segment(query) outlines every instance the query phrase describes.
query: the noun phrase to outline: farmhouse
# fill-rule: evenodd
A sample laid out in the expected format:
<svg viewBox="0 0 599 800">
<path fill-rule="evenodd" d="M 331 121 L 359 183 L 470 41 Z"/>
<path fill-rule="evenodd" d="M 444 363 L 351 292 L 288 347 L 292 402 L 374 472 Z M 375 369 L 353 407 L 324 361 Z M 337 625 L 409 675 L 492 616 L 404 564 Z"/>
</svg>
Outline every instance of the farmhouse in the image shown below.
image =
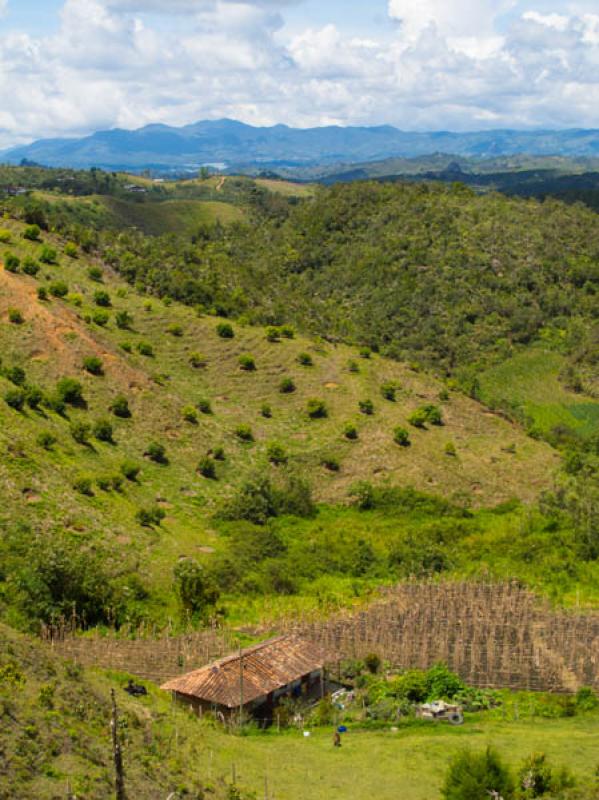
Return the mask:
<svg viewBox="0 0 599 800">
<path fill-rule="evenodd" d="M 315 645 L 298 637 L 286 635 L 277 637 L 248 648 L 205 667 L 174 679 L 164 684 L 161 688 L 174 694 L 177 699 L 191 706 L 199 712 L 211 710 L 227 715 L 243 707 L 246 712 L 262 718 L 268 718 L 277 704 L 284 697 L 320 699 L 326 689 L 324 670 L 325 658 L 324 652 Z"/>
</svg>

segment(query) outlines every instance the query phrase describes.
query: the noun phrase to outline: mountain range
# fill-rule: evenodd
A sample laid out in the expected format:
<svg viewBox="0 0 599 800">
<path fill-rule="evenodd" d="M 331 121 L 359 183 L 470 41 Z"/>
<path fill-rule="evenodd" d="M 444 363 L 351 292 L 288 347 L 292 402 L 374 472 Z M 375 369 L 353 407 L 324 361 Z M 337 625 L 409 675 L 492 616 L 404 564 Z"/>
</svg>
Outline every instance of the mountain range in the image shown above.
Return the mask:
<svg viewBox="0 0 599 800">
<path fill-rule="evenodd" d="M 244 167 L 271 168 L 374 161 L 395 157 L 416 157 L 438 153 L 483 159 L 520 154 L 544 156 L 590 157 L 599 156 L 599 131 L 583 129 L 531 131 L 502 130 L 463 133 L 447 132 L 406 132 L 388 125 L 373 127 L 343 127 L 335 126 L 301 129 L 280 125 L 269 127 L 255 127 L 229 119 L 205 121 L 177 128 L 161 124 L 152 124 L 136 130 L 117 129 L 98 132 L 82 138 L 45 139 L 0 152 L 0 161 L 7 163 L 33 162 L 47 166 L 82 168 L 98 167 L 110 170 L 135 170 L 150 169 L 168 171 L 194 170 L 206 164 L 232 169 Z"/>
</svg>

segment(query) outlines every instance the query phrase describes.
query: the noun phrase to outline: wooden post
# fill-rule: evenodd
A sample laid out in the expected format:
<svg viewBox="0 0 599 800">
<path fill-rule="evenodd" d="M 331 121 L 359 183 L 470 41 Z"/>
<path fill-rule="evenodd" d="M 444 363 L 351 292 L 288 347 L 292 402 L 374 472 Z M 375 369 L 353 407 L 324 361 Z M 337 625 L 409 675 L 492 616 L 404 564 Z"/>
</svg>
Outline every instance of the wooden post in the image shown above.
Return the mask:
<svg viewBox="0 0 599 800">
<path fill-rule="evenodd" d="M 111 700 L 112 706 L 111 725 L 111 729 L 113 756 L 115 771 L 115 796 L 116 800 L 126 800 L 123 763 L 122 754 L 118 733 L 118 711 L 116 703 L 115 690 L 111 688 Z"/>
<path fill-rule="evenodd" d="M 240 646 L 239 653 L 239 657 L 240 683 L 239 718 L 239 728 L 241 734 L 243 725 L 243 678 L 244 680 L 243 671 L 243 656 L 242 649 Z"/>
</svg>

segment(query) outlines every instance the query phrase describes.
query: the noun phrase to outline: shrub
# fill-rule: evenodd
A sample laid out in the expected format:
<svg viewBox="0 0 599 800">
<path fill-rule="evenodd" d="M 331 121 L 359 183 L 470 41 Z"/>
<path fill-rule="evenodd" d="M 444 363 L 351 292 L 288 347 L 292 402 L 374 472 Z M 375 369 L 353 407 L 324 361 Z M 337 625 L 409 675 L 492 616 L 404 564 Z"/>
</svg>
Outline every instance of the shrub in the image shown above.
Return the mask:
<svg viewBox="0 0 599 800">
<path fill-rule="evenodd" d="M 71 293 L 67 296 L 66 301 L 77 307 L 81 307 L 83 303 L 83 298 L 81 294 L 75 293 Z"/>
<path fill-rule="evenodd" d="M 337 472 L 340 470 L 340 466 L 339 462 L 335 457 L 331 456 L 326 456 L 322 459 L 321 463 L 323 467 L 332 472 Z"/>
<path fill-rule="evenodd" d="M 264 403 L 261 407 L 261 416 L 267 419 L 273 418 L 272 417 L 272 408 L 270 404 L 266 403 Z"/>
<path fill-rule="evenodd" d="M 117 395 L 110 405 L 109 410 L 116 416 L 120 418 L 131 418 L 132 414 L 129 406 L 128 399 L 123 395 Z"/>
<path fill-rule="evenodd" d="M 450 397 L 449 391 L 445 388 L 444 388 L 440 390 L 438 397 L 441 402 L 445 402 L 449 401 Z"/>
<path fill-rule="evenodd" d="M 13 273 L 18 273 L 20 266 L 20 259 L 15 255 L 11 253 L 6 253 L 4 259 L 4 266 L 7 271 Z"/>
<path fill-rule="evenodd" d="M 111 423 L 107 420 L 98 420 L 93 427 L 93 436 L 99 441 L 114 444 L 113 435 L 113 428 Z"/>
<path fill-rule="evenodd" d="M 0 229 L 0 243 L 3 244 L 8 244 L 11 240 L 11 233 L 9 230 L 5 229 Z"/>
<path fill-rule="evenodd" d="M 121 310 L 116 312 L 115 319 L 116 325 L 118 329 L 125 330 L 130 330 L 133 324 L 133 317 L 127 310 Z"/>
<path fill-rule="evenodd" d="M 428 697 L 432 700 L 443 699 L 453 699 L 457 694 L 466 690 L 466 686 L 457 675 L 450 670 L 445 664 L 439 663 L 430 668 L 426 673 Z"/>
<path fill-rule="evenodd" d="M 84 476 L 79 476 L 74 480 L 73 484 L 73 488 L 80 493 L 87 496 L 93 496 L 93 483 L 90 477 Z"/>
<path fill-rule="evenodd" d="M 86 423 L 79 421 L 71 423 L 70 430 L 71 435 L 75 442 L 82 445 L 89 445 L 90 426 Z"/>
<path fill-rule="evenodd" d="M 244 371 L 256 371 L 256 366 L 254 357 L 248 354 L 239 356 L 239 362 L 240 368 Z"/>
<path fill-rule="evenodd" d="M 370 359 L 371 357 L 372 351 L 370 347 L 364 346 L 359 349 L 359 354 L 361 358 L 366 359 Z"/>
<path fill-rule="evenodd" d="M 189 362 L 192 367 L 196 369 L 203 368 L 207 366 L 207 360 L 205 356 L 197 352 L 195 352 L 190 354 L 189 358 Z"/>
<path fill-rule="evenodd" d="M 59 393 L 55 392 L 45 397 L 44 402 L 47 408 L 62 416 L 65 412 L 66 408 L 66 404 L 58 394 Z"/>
<path fill-rule="evenodd" d="M 358 373 L 360 372 L 360 368 L 358 363 L 354 360 L 349 360 L 348 363 L 348 371 L 351 373 Z"/>
<path fill-rule="evenodd" d="M 38 225 L 34 224 L 26 227 L 23 233 L 23 238 L 30 241 L 39 241 L 40 237 L 41 231 Z"/>
<path fill-rule="evenodd" d="M 149 444 L 149 445 L 144 455 L 156 463 L 161 464 L 168 464 L 168 459 L 166 455 L 166 451 L 165 446 L 157 442 L 153 442 Z"/>
<path fill-rule="evenodd" d="M 12 307 L 8 309 L 8 316 L 9 322 L 13 324 L 20 325 L 24 323 L 24 318 L 22 312 L 18 309 Z"/>
<path fill-rule="evenodd" d="M 93 266 L 88 269 L 87 274 L 89 279 L 95 282 L 102 282 L 103 278 L 103 273 L 102 269 L 96 266 Z"/>
<path fill-rule="evenodd" d="M 408 431 L 404 427 L 399 426 L 394 429 L 394 442 L 399 445 L 405 447 L 410 446 L 410 439 Z"/>
<path fill-rule="evenodd" d="M 370 399 L 366 399 L 358 402 L 359 410 L 362 414 L 367 415 L 374 415 L 374 404 Z"/>
<path fill-rule="evenodd" d="M 154 351 L 152 345 L 146 342 L 142 341 L 137 344 L 137 350 L 140 355 L 147 357 L 154 357 Z"/>
<path fill-rule="evenodd" d="M 443 424 L 443 419 L 441 410 L 435 405 L 430 404 L 423 407 L 423 409 L 426 413 L 427 421 L 431 424 L 439 426 Z"/>
<path fill-rule="evenodd" d="M 116 492 L 121 492 L 123 487 L 123 478 L 119 474 L 113 475 L 110 479 L 113 490 L 118 491 Z"/>
<path fill-rule="evenodd" d="M 295 331 L 292 326 L 286 325 L 280 326 L 280 334 L 283 338 L 290 339 L 294 339 L 295 335 Z"/>
<path fill-rule="evenodd" d="M 197 405 L 198 409 L 202 414 L 209 415 L 213 414 L 211 403 L 208 399 L 203 398 L 198 401 Z"/>
<path fill-rule="evenodd" d="M 307 412 L 310 419 L 319 419 L 324 418 L 328 416 L 328 412 L 325 402 L 319 399 L 313 398 L 308 400 L 307 405 Z"/>
<path fill-rule="evenodd" d="M 50 450 L 57 441 L 56 437 L 47 431 L 43 431 L 37 436 L 36 442 L 39 446 L 46 450 Z"/>
<path fill-rule="evenodd" d="M 108 312 L 104 310 L 96 310 L 92 316 L 92 321 L 100 327 L 105 327 L 110 319 L 110 316 Z"/>
<path fill-rule="evenodd" d="M 67 242 L 64 248 L 64 253 L 70 258 L 74 259 L 78 257 L 78 249 L 77 245 L 73 242 Z"/>
<path fill-rule="evenodd" d="M 196 409 L 192 406 L 185 406 L 182 412 L 183 419 L 188 422 L 194 425 L 198 423 L 198 418 Z"/>
<path fill-rule="evenodd" d="M 311 355 L 306 352 L 301 352 L 297 357 L 297 362 L 302 366 L 309 367 L 313 366 L 313 359 Z"/>
<path fill-rule="evenodd" d="M 120 467 L 120 470 L 122 474 L 128 481 L 132 482 L 136 482 L 138 478 L 139 474 L 141 470 L 140 466 L 134 462 L 130 461 L 123 461 Z"/>
<path fill-rule="evenodd" d="M 296 388 L 294 381 L 290 377 L 286 377 L 281 380 L 279 387 L 279 392 L 285 394 L 289 394 L 295 392 Z"/>
<path fill-rule="evenodd" d="M 166 332 L 174 337 L 179 338 L 183 336 L 183 329 L 181 325 L 173 323 L 167 327 Z"/>
<path fill-rule="evenodd" d="M 218 446 L 213 449 L 212 453 L 213 457 L 216 461 L 221 461 L 221 462 L 226 460 L 226 456 L 224 448 L 222 446 Z"/>
<path fill-rule="evenodd" d="M 208 479 L 212 480 L 216 479 L 216 465 L 214 459 L 207 455 L 207 456 L 202 457 L 198 465 L 198 470 L 199 474 Z"/>
<path fill-rule="evenodd" d="M 166 515 L 165 511 L 157 506 L 152 508 L 139 509 L 136 514 L 136 519 L 142 527 L 150 527 L 159 526 Z"/>
<path fill-rule="evenodd" d="M 104 374 L 103 363 L 99 357 L 95 356 L 89 356 L 84 359 L 83 363 L 83 367 L 85 371 L 92 375 L 97 376 L 101 376 Z"/>
<path fill-rule="evenodd" d="M 42 301 L 46 301 L 48 298 L 48 292 L 46 288 L 42 286 L 43 287 L 38 287 L 37 292 L 37 294 L 38 300 Z"/>
<path fill-rule="evenodd" d="M 381 394 L 383 398 L 392 402 L 396 401 L 397 386 L 395 382 L 389 381 L 382 384 L 381 389 Z"/>
<path fill-rule="evenodd" d="M 112 487 L 112 482 L 110 477 L 103 476 L 96 478 L 96 483 L 99 489 L 106 492 L 110 491 Z"/>
<path fill-rule="evenodd" d="M 491 796 L 495 797 L 499 796 L 505 800 L 512 800 L 514 796 L 514 784 L 508 769 L 504 766 L 496 752 L 489 747 L 484 752 L 476 753 L 465 749 L 459 753 L 451 760 L 445 779 L 441 794 L 444 800 L 480 800 L 484 797 Z"/>
<path fill-rule="evenodd" d="M 281 333 L 280 329 L 274 326 L 268 326 L 265 331 L 265 336 L 268 342 L 276 342 L 280 341 Z"/>
<path fill-rule="evenodd" d="M 280 443 L 272 442 L 267 445 L 267 456 L 270 463 L 277 465 L 282 465 L 288 463 L 288 457 L 284 448 Z"/>
<path fill-rule="evenodd" d="M 421 408 L 415 411 L 409 416 L 408 421 L 412 426 L 423 429 L 425 429 L 428 418 L 425 410 Z"/>
<path fill-rule="evenodd" d="M 34 410 L 38 410 L 43 401 L 44 397 L 42 390 L 38 387 L 33 385 L 28 385 L 25 390 L 27 406 Z"/>
<path fill-rule="evenodd" d="M 39 255 L 39 261 L 45 264 L 55 264 L 57 260 L 57 251 L 53 248 L 45 244 L 41 249 Z"/>
<path fill-rule="evenodd" d="M 59 380 L 56 387 L 57 394 L 65 404 L 77 407 L 81 407 L 85 406 L 85 402 L 83 394 L 83 388 L 81 383 L 75 379 L 66 377 Z"/>
<path fill-rule="evenodd" d="M 66 297 L 69 291 L 68 285 L 63 281 L 53 281 L 49 286 L 49 293 L 53 296 L 58 298 L 62 298 Z"/>
<path fill-rule="evenodd" d="M 577 708 L 584 711 L 593 710 L 599 706 L 599 698 L 592 687 L 584 686 L 577 691 L 575 698 Z"/>
<path fill-rule="evenodd" d="M 219 596 L 219 591 L 207 575 L 203 567 L 193 559 L 187 558 L 179 561 L 173 569 L 173 580 L 175 591 L 182 609 L 185 613 L 197 616 L 206 616 L 210 608 L 214 606 Z"/>
<path fill-rule="evenodd" d="M 23 368 L 19 366 L 14 366 L 6 369 L 4 374 L 7 379 L 16 386 L 24 386 L 26 379 L 26 374 Z"/>
<path fill-rule="evenodd" d="M 219 337 L 225 339 L 230 339 L 234 338 L 234 331 L 232 326 L 228 323 L 221 322 L 217 326 L 216 330 Z"/>
<path fill-rule="evenodd" d="M 123 342 L 120 344 L 120 348 L 125 352 L 129 354 L 131 354 L 133 349 L 132 344 L 129 342 Z"/>
<path fill-rule="evenodd" d="M 454 443 L 452 442 L 447 442 L 444 447 L 444 453 L 449 456 L 454 457 L 457 455 L 457 451 Z"/>
<path fill-rule="evenodd" d="M 39 264 L 35 260 L 30 257 L 25 257 L 22 268 L 24 273 L 29 276 L 34 277 L 39 273 L 40 269 Z"/>
<path fill-rule="evenodd" d="M 353 441 L 357 440 L 359 436 L 357 427 L 352 423 L 347 423 L 344 427 L 343 434 L 346 439 Z"/>
<path fill-rule="evenodd" d="M 375 653 L 368 653 L 364 658 L 364 663 L 368 671 L 372 674 L 377 674 L 380 670 L 382 665 L 382 661 L 379 655 Z"/>
<path fill-rule="evenodd" d="M 24 390 L 20 388 L 13 388 L 15 389 L 10 389 L 5 393 L 4 398 L 7 405 L 17 411 L 22 411 L 26 400 L 26 395 Z"/>
<path fill-rule="evenodd" d="M 242 441 L 246 442 L 250 442 L 254 441 L 254 437 L 250 426 L 246 424 L 241 424 L 236 427 L 234 432 L 236 437 Z"/>
</svg>

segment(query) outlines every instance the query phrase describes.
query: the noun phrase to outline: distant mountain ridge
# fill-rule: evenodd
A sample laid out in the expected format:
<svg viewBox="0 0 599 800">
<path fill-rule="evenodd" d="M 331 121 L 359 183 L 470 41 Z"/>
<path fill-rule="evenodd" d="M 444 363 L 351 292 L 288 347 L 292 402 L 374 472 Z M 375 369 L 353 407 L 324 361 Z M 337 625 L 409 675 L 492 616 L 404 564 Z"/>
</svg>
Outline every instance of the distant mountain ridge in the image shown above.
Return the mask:
<svg viewBox="0 0 599 800">
<path fill-rule="evenodd" d="M 599 156 L 599 130 L 584 129 L 532 131 L 501 130 L 464 133 L 440 132 L 406 132 L 389 125 L 373 127 L 326 127 L 299 129 L 280 124 L 270 127 L 255 127 L 230 119 L 204 121 L 178 128 L 160 124 L 152 124 L 136 130 L 117 129 L 98 132 L 80 139 L 48 139 L 0 152 L 0 161 L 15 164 L 25 160 L 46 166 L 82 168 L 98 167 L 113 170 L 194 170 L 205 164 L 221 163 L 230 168 L 251 166 L 266 167 L 365 162 L 397 157 L 410 158 L 440 153 L 466 157 L 487 158 L 520 154 L 543 156 L 591 157 Z"/>
</svg>

